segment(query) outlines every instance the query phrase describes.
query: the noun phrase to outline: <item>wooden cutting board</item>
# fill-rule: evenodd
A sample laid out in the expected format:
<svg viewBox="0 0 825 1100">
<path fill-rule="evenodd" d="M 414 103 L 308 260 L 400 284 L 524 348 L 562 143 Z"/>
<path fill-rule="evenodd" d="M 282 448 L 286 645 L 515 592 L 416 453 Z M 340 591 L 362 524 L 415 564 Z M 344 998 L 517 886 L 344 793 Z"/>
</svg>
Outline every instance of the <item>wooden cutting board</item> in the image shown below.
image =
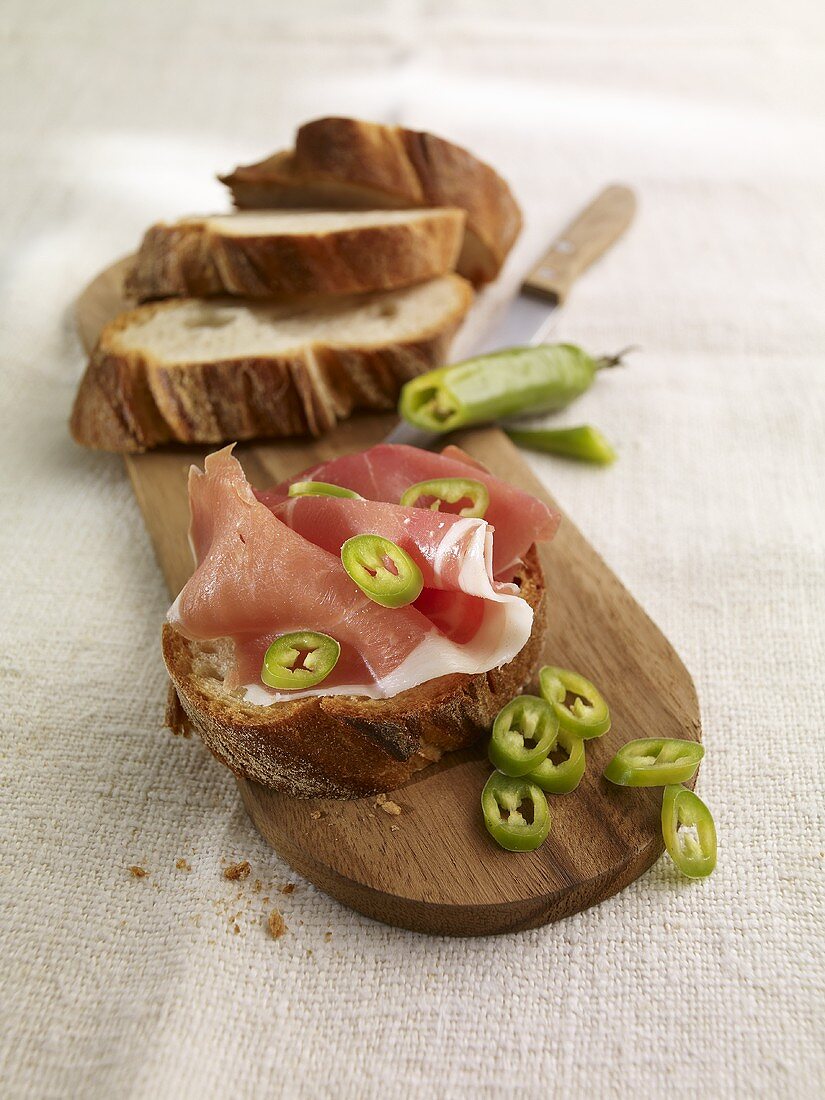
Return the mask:
<svg viewBox="0 0 825 1100">
<path fill-rule="evenodd" d="M 692 679 L 672 647 L 568 518 L 564 516 L 558 536 L 541 554 L 548 584 L 550 620 L 544 655 L 547 662 L 581 671 L 599 685 L 610 703 L 614 724 L 606 736 L 587 745 L 587 771 L 577 791 L 563 796 L 549 796 L 553 824 L 548 841 L 535 853 L 512 855 L 495 846 L 483 827 L 479 798 L 490 769 L 484 745 L 449 756 L 419 774 L 391 796 L 403 811 L 396 817 L 380 811 L 373 798 L 349 801 L 294 799 L 248 781 L 237 779 L 243 801 L 258 831 L 295 870 L 336 899 L 377 920 L 422 932 L 456 935 L 481 935 L 532 928 L 580 911 L 613 895 L 648 869 L 664 851 L 660 825 L 661 789 L 624 790 L 602 779 L 603 768 L 622 743 L 644 735 L 700 739 L 699 707 Z M 200 462 L 209 448 L 177 449 L 126 457 L 126 466 L 171 595 L 177 593 L 193 569 L 186 537 L 188 518 L 186 479 L 189 463 Z M 236 452 L 255 486 L 264 487 L 316 462 L 379 442 L 395 422 L 391 415 L 354 418 L 323 439 L 243 445 Z M 509 440 L 496 429 L 462 433 L 454 440 L 498 475 L 554 504 Z M 95 280 L 77 302 L 77 323 L 86 348 L 92 347 L 101 326 L 123 308 L 121 261 Z"/>
</svg>

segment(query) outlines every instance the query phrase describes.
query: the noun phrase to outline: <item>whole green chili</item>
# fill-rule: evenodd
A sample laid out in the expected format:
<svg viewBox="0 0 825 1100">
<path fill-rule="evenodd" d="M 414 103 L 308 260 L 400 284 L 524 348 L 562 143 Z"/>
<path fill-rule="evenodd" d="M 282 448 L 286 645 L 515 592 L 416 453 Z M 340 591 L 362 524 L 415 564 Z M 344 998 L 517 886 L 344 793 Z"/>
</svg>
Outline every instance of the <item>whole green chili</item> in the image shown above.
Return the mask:
<svg viewBox="0 0 825 1100">
<path fill-rule="evenodd" d="M 399 407 L 400 416 L 426 431 L 444 432 L 471 425 L 529 413 L 537 413 L 562 409 L 587 390 L 599 369 L 619 364 L 621 357 L 594 358 L 582 349 L 569 343 L 507 349 L 436 369 L 411 380 L 402 389 Z"/>
</svg>

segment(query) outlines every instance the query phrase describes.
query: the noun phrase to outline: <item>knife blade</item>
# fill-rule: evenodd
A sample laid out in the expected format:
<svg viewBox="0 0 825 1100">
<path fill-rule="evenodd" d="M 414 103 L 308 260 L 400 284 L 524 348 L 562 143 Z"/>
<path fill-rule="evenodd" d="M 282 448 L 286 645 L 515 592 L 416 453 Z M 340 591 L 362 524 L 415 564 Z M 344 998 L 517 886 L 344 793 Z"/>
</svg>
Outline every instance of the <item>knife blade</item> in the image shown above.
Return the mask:
<svg viewBox="0 0 825 1100">
<path fill-rule="evenodd" d="M 629 187 L 616 184 L 607 187 L 578 214 L 553 241 L 523 282 L 520 289 L 475 350 L 476 355 L 508 347 L 539 344 L 545 341 L 557 318 L 557 310 L 564 302 L 575 280 L 612 246 L 631 224 L 636 208 L 635 194 Z M 429 449 L 444 438 L 442 434 L 426 432 L 402 420 L 384 440 L 388 443 L 403 443 Z"/>
</svg>

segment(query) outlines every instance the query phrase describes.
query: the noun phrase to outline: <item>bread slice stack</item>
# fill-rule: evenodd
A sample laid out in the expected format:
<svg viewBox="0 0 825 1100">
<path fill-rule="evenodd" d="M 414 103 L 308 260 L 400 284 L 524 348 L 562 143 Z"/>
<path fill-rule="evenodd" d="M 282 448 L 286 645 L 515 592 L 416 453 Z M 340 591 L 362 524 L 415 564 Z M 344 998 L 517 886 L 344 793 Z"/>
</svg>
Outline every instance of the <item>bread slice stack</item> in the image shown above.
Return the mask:
<svg viewBox="0 0 825 1100">
<path fill-rule="evenodd" d="M 472 302 L 472 286 L 495 276 L 519 229 L 520 213 L 503 179 L 468 152 L 431 135 L 345 119 L 321 119 L 299 129 L 295 151 L 234 172 L 224 180 L 242 211 L 156 224 L 147 231 L 125 282 L 125 294 L 137 304 L 102 329 L 78 392 L 71 419 L 72 435 L 82 445 L 112 451 L 139 452 L 166 442 L 199 443 L 323 433 L 356 410 L 391 410 L 405 381 L 446 361 L 450 342 Z"/>
<path fill-rule="evenodd" d="M 507 184 L 497 172 L 465 149 L 432 134 L 346 118 L 330 117 L 312 121 L 298 128 L 294 150 L 281 151 L 255 164 L 238 167 L 220 180 L 230 188 L 237 208 L 248 209 L 324 207 L 354 209 L 376 208 L 453 207 L 465 210 L 467 216 L 464 239 L 456 270 L 476 285 L 494 280 L 522 227 L 521 212 Z"/>
</svg>

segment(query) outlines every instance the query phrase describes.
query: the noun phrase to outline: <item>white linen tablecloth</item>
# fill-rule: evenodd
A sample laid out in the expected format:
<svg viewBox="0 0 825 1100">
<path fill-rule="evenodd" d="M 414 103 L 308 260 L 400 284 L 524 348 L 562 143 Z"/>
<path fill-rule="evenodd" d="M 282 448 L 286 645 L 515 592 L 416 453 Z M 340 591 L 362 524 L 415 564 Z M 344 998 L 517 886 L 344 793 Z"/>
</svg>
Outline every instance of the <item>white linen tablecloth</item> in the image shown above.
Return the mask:
<svg viewBox="0 0 825 1100">
<path fill-rule="evenodd" d="M 825 46 L 821 5 L 804 3 L 666 5 L 434 3 L 295 4 L 7 2 L 3 6 L 0 350 L 2 637 L 0 1094 L 11 1097 L 809 1096 L 824 1094 L 825 841 L 822 804 L 825 703 Z M 721 842 L 718 872 L 704 884 L 682 881 L 666 858 L 619 896 L 572 919 L 525 934 L 468 941 L 421 937 L 368 921 L 303 883 L 260 841 L 245 816 L 233 781 L 196 740 L 175 739 L 161 728 L 165 678 L 157 642 L 167 596 L 120 460 L 74 447 L 65 424 L 84 361 L 68 313 L 74 295 L 105 263 L 131 249 L 149 221 L 226 204 L 213 173 L 287 144 L 298 122 L 328 112 L 397 119 L 463 141 L 506 173 L 525 207 L 529 226 L 500 284 L 484 296 L 474 324 L 506 294 L 555 229 L 605 182 L 622 179 L 638 189 L 641 210 L 631 234 L 575 288 L 556 333 L 598 351 L 641 344 L 631 366 L 600 381 L 561 421 L 597 423 L 617 445 L 621 460 L 605 472 L 540 457 L 530 459 L 552 492 L 675 644 L 699 687 L 707 752 L 698 789 L 714 810 Z M 277 942 L 266 933 L 265 915 L 277 904 L 289 929 Z M 250 879 L 226 882 L 221 863 L 249 859 Z"/>
</svg>

